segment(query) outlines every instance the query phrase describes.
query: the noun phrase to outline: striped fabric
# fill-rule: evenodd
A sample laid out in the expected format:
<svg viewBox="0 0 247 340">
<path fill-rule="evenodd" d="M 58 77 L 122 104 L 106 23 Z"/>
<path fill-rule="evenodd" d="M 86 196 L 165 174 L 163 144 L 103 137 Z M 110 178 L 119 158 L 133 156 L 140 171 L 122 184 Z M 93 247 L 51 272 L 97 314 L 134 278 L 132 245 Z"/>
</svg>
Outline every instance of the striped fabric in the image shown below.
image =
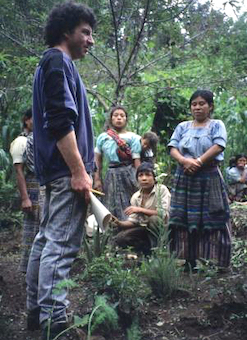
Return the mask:
<svg viewBox="0 0 247 340">
<path fill-rule="evenodd" d="M 104 182 L 104 191 L 105 195 L 103 198 L 102 202 L 112 214 L 121 220 L 127 220 L 127 215 L 125 215 L 124 211 L 130 204 L 130 200 L 133 194 L 138 190 L 137 183 L 135 176 L 135 168 L 131 165 L 114 168 L 109 168 L 107 171 Z"/>
<path fill-rule="evenodd" d="M 171 244 L 170 242 L 171 251 L 176 253 L 179 258 L 190 260 L 194 260 L 199 258 L 212 259 L 216 260 L 218 265 L 223 266 L 228 266 L 230 262 L 231 246 L 231 239 L 229 227 L 229 222 L 230 212 L 227 195 L 224 182 L 217 166 L 204 168 L 193 176 L 186 175 L 180 166 L 175 173 L 174 186 L 172 191 L 171 206 L 169 225 Z"/>
<path fill-rule="evenodd" d="M 25 164 L 27 166 L 28 170 L 34 173 L 35 169 L 34 168 L 34 161 L 33 144 L 33 132 L 32 132 L 28 135 L 27 140 L 27 142 L 25 152 L 24 154 Z"/>
<path fill-rule="evenodd" d="M 23 228 L 22 251 L 22 256 L 19 268 L 20 271 L 25 273 L 26 272 L 29 256 L 34 238 L 39 230 L 39 227 L 44 200 L 44 189 L 40 188 L 39 184 L 37 180 L 33 174 L 29 173 L 26 177 L 26 183 L 28 194 L 32 202 L 32 212 L 24 214 Z"/>
<path fill-rule="evenodd" d="M 202 232 L 195 230 L 191 233 L 184 229 L 173 227 L 171 230 L 170 237 L 171 241 L 170 246 L 171 251 L 175 253 L 178 258 L 190 260 L 195 260 L 201 258 L 205 259 L 209 259 L 215 261 L 218 266 L 224 267 L 228 267 L 230 263 L 231 249 L 231 238 L 230 231 L 229 227 L 224 230 L 206 230 Z"/>
</svg>

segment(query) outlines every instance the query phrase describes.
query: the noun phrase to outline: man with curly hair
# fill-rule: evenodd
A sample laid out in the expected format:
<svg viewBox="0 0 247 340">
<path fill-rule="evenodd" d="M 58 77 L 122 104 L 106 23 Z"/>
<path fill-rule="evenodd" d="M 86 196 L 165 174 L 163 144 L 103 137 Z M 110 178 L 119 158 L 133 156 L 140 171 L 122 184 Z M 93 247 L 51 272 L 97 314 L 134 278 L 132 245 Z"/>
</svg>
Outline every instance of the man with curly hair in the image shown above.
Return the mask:
<svg viewBox="0 0 247 340">
<path fill-rule="evenodd" d="M 55 289 L 63 280 L 68 279 L 70 269 L 80 247 L 84 222 L 92 183 L 90 175 L 94 168 L 93 135 L 91 119 L 84 85 L 73 60 L 83 58 L 94 43 L 92 33 L 96 20 L 92 9 L 84 5 L 71 2 L 67 2 L 58 5 L 51 10 L 45 28 L 45 41 L 49 48 L 45 51 L 34 76 L 33 95 L 34 146 L 35 170 L 41 185 L 46 184 L 46 199 L 44 209 L 44 213 L 39 232 L 34 240 L 27 271 L 27 290 L 28 330 L 36 330 L 41 324 L 43 340 L 53 339 L 62 331 L 68 327 L 68 319 L 67 310 L 68 304 L 66 287 Z"/>
</svg>

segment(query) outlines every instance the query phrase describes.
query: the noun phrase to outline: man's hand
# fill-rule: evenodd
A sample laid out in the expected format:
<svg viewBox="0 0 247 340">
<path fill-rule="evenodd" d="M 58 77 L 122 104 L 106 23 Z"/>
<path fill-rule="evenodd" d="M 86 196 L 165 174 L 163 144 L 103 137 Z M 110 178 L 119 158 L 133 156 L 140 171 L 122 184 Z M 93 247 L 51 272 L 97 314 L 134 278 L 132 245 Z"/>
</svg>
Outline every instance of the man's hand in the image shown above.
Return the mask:
<svg viewBox="0 0 247 340">
<path fill-rule="evenodd" d="M 125 214 L 129 216 L 130 215 L 134 213 L 139 213 L 141 212 L 141 208 L 139 207 L 134 206 L 130 206 L 126 208 L 124 212 L 125 212 Z"/>
<path fill-rule="evenodd" d="M 90 201 L 90 192 L 92 188 L 92 181 L 89 175 L 85 172 L 86 173 L 72 174 L 71 180 L 71 184 L 72 190 L 73 190 L 84 195 L 86 203 L 88 204 Z"/>
<path fill-rule="evenodd" d="M 25 198 L 27 199 L 22 200 L 21 205 L 21 209 L 22 207 L 23 212 L 28 213 L 30 213 L 32 210 L 32 203 L 30 199 L 29 198 Z"/>
</svg>

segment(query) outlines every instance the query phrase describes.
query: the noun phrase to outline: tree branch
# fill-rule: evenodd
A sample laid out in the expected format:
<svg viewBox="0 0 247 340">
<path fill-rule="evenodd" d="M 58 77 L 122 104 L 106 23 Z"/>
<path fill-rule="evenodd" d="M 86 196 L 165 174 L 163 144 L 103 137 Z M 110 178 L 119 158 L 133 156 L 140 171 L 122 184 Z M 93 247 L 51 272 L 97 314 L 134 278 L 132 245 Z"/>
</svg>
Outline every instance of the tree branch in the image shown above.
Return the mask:
<svg viewBox="0 0 247 340">
<path fill-rule="evenodd" d="M 117 57 L 118 74 L 118 78 L 120 79 L 121 75 L 120 58 L 119 54 L 118 37 L 118 30 L 116 20 L 115 14 L 113 6 L 112 0 L 110 0 L 110 5 L 112 14 L 114 29 L 115 42 Z"/>
<path fill-rule="evenodd" d="M 39 54 L 35 51 L 27 47 L 21 42 L 19 41 L 15 38 L 6 33 L 2 30 L 1 29 L 0 33 L 2 36 L 10 40 L 16 44 L 20 46 L 30 53 L 32 55 L 37 56 L 35 57 L 40 57 L 40 54 Z"/>
<path fill-rule="evenodd" d="M 165 54 L 160 56 L 157 58 L 153 60 L 147 64 L 134 71 L 133 73 L 129 75 L 128 79 L 130 79 L 138 73 L 149 67 L 154 64 L 166 57 L 170 55 L 171 53 L 171 51 L 169 51 L 169 52 Z M 190 39 L 186 42 L 178 47 L 178 48 L 182 48 L 184 47 L 200 36 L 204 34 L 206 34 L 204 33 L 210 30 L 206 30 L 203 32 L 201 32 L 197 34 Z"/>
<path fill-rule="evenodd" d="M 179 15 L 186 11 L 187 9 L 195 0 L 190 0 L 182 10 L 175 15 L 166 20 L 160 20 L 148 21 L 146 22 L 151 24 L 159 22 L 165 23 L 171 21 L 176 18 L 180 16 Z"/>
<path fill-rule="evenodd" d="M 104 98 L 108 101 L 110 102 L 111 106 L 115 105 L 115 103 L 105 96 L 100 93 L 89 88 L 86 88 L 86 91 L 95 97 L 100 103 L 104 108 L 106 112 L 107 111 L 109 110 L 109 106 L 108 106 L 103 98 Z"/>
<path fill-rule="evenodd" d="M 127 70 L 133 56 L 138 45 L 143 31 L 147 16 L 150 3 L 150 0 L 147 0 L 145 9 L 144 13 L 143 18 L 139 32 L 134 45 L 131 51 L 128 59 L 123 69 L 119 78 L 118 84 L 116 90 L 116 94 L 118 97 L 119 90 L 121 86 L 121 82 L 124 75 L 126 71 Z"/>
<path fill-rule="evenodd" d="M 117 80 L 115 76 L 107 66 L 107 65 L 102 62 L 104 61 L 102 61 L 90 51 L 87 52 L 105 69 L 113 80 L 117 83 Z"/>
</svg>

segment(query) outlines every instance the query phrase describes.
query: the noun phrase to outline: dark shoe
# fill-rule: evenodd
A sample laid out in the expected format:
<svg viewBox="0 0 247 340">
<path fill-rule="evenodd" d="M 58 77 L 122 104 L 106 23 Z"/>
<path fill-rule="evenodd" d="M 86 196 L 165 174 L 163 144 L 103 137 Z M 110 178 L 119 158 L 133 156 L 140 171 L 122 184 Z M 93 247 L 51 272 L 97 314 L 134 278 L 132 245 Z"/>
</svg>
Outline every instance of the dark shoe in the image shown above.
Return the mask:
<svg viewBox="0 0 247 340">
<path fill-rule="evenodd" d="M 28 311 L 27 316 L 27 330 L 32 331 L 39 330 L 40 328 L 39 319 L 40 311 L 40 307 L 38 307 L 32 310 Z"/>
</svg>

